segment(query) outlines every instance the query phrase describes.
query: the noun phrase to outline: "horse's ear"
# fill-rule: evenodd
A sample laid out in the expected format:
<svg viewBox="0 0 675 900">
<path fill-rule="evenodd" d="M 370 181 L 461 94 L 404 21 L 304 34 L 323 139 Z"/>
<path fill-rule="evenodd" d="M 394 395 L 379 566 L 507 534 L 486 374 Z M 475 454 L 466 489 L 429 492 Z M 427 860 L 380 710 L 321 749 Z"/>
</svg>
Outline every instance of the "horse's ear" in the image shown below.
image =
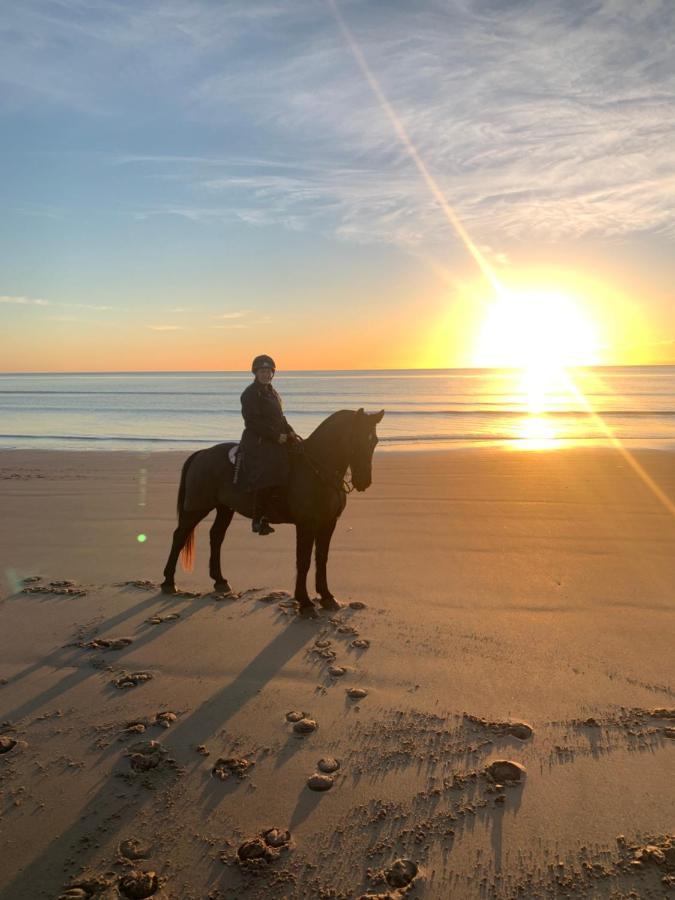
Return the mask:
<svg viewBox="0 0 675 900">
<path fill-rule="evenodd" d="M 364 415 L 364 408 L 361 408 L 357 410 L 356 414 L 357 418 L 362 418 Z"/>
<path fill-rule="evenodd" d="M 384 409 L 378 413 L 372 414 L 371 418 L 372 418 L 375 424 L 378 424 L 382 419 L 385 413 Z"/>
</svg>

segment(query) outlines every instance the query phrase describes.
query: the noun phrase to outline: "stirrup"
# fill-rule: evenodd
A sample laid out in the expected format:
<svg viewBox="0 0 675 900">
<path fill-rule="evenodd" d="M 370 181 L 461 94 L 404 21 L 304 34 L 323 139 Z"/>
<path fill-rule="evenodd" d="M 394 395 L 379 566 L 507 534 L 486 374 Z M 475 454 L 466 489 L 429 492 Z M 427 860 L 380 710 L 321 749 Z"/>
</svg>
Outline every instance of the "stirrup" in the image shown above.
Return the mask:
<svg viewBox="0 0 675 900">
<path fill-rule="evenodd" d="M 275 532 L 275 529 L 270 526 L 268 518 L 262 517 L 259 521 L 257 531 L 258 534 L 262 536 L 270 534 Z"/>
</svg>

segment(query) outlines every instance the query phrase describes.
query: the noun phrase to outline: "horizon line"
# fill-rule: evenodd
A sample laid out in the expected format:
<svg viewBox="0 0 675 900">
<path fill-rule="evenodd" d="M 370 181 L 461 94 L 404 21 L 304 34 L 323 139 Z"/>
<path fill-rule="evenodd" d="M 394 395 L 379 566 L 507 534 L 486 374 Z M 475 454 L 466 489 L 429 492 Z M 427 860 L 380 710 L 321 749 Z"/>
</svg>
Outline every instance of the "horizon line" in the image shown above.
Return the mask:
<svg viewBox="0 0 675 900">
<path fill-rule="evenodd" d="M 0 371 L 0 376 L 23 376 L 54 375 L 58 376 L 79 375 L 156 375 L 171 374 L 175 375 L 252 374 L 249 368 L 244 369 L 214 369 L 196 370 L 192 369 L 104 370 L 50 370 Z M 364 368 L 297 369 L 293 368 L 276 370 L 281 373 L 292 374 L 314 373 L 318 374 L 345 373 L 396 372 L 441 372 L 464 371 L 486 372 L 493 371 L 518 371 L 528 366 L 449 366 L 447 367 L 410 367 Z M 635 368 L 662 368 L 675 366 L 675 360 L 669 362 L 596 364 L 565 366 L 565 370 Z"/>
</svg>

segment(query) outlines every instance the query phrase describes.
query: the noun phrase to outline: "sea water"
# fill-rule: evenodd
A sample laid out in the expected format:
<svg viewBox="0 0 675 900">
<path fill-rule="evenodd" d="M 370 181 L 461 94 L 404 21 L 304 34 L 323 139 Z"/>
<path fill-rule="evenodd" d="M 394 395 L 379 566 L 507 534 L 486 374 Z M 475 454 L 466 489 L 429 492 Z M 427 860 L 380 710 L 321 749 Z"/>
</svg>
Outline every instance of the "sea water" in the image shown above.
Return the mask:
<svg viewBox="0 0 675 900">
<path fill-rule="evenodd" d="M 519 448 L 613 443 L 656 448 L 675 448 L 675 366 L 581 368 L 553 378 L 544 373 L 486 369 L 278 372 L 274 383 L 283 398 L 285 415 L 299 435 L 306 436 L 326 417 L 338 409 L 386 410 L 378 432 L 383 449 L 499 444 Z M 239 438 L 242 428 L 239 396 L 252 377 L 246 372 L 130 373 L 0 374 L 0 448 L 155 450 L 190 449 Z"/>
</svg>

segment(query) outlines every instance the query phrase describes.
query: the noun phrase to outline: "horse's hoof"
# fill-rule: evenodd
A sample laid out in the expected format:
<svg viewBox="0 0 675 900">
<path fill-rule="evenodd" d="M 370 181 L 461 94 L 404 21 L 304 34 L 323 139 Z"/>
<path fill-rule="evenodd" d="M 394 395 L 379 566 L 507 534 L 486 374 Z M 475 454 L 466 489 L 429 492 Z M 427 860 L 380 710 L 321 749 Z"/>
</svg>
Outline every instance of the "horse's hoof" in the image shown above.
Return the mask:
<svg viewBox="0 0 675 900">
<path fill-rule="evenodd" d="M 305 619 L 314 619 L 318 618 L 318 613 L 314 606 L 310 601 L 306 603 L 300 603 L 298 610 L 298 616 Z"/>
<path fill-rule="evenodd" d="M 222 581 L 214 581 L 214 592 L 223 594 L 232 593 L 232 589 L 227 580 Z"/>
<path fill-rule="evenodd" d="M 167 595 L 174 595 L 178 592 L 174 583 L 172 582 L 163 582 L 160 587 L 161 593 Z"/>
<path fill-rule="evenodd" d="M 325 597 L 321 597 L 319 600 L 320 605 L 324 610 L 335 611 L 340 610 L 342 607 L 340 603 L 331 595 Z"/>
</svg>

